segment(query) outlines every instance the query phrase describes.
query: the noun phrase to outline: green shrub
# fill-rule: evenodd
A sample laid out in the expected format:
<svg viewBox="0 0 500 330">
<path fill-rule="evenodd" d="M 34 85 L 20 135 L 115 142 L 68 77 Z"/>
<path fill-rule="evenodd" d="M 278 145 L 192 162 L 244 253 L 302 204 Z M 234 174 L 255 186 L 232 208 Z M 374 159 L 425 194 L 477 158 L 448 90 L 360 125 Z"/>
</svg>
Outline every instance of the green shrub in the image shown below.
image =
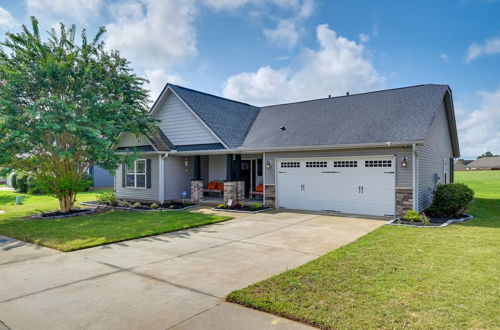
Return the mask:
<svg viewBox="0 0 500 330">
<path fill-rule="evenodd" d="M 28 193 L 33 194 L 42 194 L 46 193 L 46 192 L 36 179 L 35 177 L 31 176 L 29 176 L 28 179 L 27 184 L 28 182 Z"/>
<path fill-rule="evenodd" d="M 21 193 L 27 193 L 28 191 L 28 175 L 26 174 L 19 174 L 17 177 L 16 184 L 17 182 L 17 190 Z"/>
<path fill-rule="evenodd" d="M 112 206 L 118 205 L 118 201 L 115 192 L 104 192 L 98 197 L 97 202 L 100 204 Z"/>
<path fill-rule="evenodd" d="M 258 203 L 253 203 L 252 206 L 253 209 L 258 209 L 262 208 L 262 204 Z"/>
<path fill-rule="evenodd" d="M 431 218 L 427 217 L 424 213 L 420 215 L 420 221 L 424 224 L 428 224 L 430 223 L 430 219 Z"/>
<path fill-rule="evenodd" d="M 474 194 L 473 190 L 466 185 L 461 183 L 453 183 L 449 184 L 444 184 L 438 186 L 434 195 L 434 200 L 431 209 L 436 215 L 449 218 L 458 217 L 465 212 L 470 202 L 473 200 Z"/>
<path fill-rule="evenodd" d="M 406 221 L 415 222 L 421 221 L 420 220 L 420 216 L 418 212 L 414 210 L 409 210 L 403 215 L 402 219 Z"/>
<path fill-rule="evenodd" d="M 226 205 L 222 203 L 220 204 L 218 204 L 217 207 L 219 209 L 225 209 L 226 207 Z"/>
<path fill-rule="evenodd" d="M 118 206 L 122 207 L 126 207 L 128 208 L 130 206 L 128 202 L 123 200 L 118 200 L 117 205 L 118 203 Z"/>
<path fill-rule="evenodd" d="M 138 202 L 136 202 L 132 204 L 133 209 L 134 208 L 138 208 L 142 207 L 142 204 Z"/>
<path fill-rule="evenodd" d="M 18 188 L 17 183 L 17 178 L 18 174 L 13 174 L 11 180 L 11 184 L 14 189 L 17 189 Z"/>
<path fill-rule="evenodd" d="M 156 209 L 160 206 L 156 203 L 152 203 L 150 206 L 151 209 Z"/>
<path fill-rule="evenodd" d="M 187 206 L 185 207 L 190 206 L 195 205 L 192 203 L 193 202 L 188 201 L 184 202 L 184 206 Z"/>
<path fill-rule="evenodd" d="M 90 191 L 93 186 L 93 177 L 89 174 L 85 174 L 83 180 L 82 187 L 83 191 Z"/>
</svg>

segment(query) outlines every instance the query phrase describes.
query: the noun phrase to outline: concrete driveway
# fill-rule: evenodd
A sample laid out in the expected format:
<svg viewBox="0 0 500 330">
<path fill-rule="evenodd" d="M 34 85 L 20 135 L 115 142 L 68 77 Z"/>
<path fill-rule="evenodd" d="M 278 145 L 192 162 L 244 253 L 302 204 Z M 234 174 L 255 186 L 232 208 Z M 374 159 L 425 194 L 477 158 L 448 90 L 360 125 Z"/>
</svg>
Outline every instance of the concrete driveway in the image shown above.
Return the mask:
<svg viewBox="0 0 500 330">
<path fill-rule="evenodd" d="M 63 253 L 0 236 L 0 330 L 3 326 L 13 329 L 236 329 L 308 329 L 306 325 L 225 302 L 224 298 L 230 292 L 302 264 L 352 241 L 384 224 L 382 220 L 328 216 L 313 214 L 275 211 L 271 213 L 247 214 L 233 214 L 237 219 L 222 223 L 72 252 Z M 213 212 L 202 208 L 199 212 Z"/>
</svg>

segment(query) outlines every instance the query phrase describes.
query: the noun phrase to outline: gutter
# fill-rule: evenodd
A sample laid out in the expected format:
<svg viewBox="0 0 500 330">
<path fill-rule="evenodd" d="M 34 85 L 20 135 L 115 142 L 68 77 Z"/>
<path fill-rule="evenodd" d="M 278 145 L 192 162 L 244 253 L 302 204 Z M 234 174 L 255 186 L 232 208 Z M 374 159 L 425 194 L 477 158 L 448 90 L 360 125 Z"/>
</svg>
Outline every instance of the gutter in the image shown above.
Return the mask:
<svg viewBox="0 0 500 330">
<path fill-rule="evenodd" d="M 209 150 L 193 151 L 179 152 L 175 150 L 170 151 L 170 153 L 180 155 L 221 154 L 233 153 L 233 154 L 256 153 L 260 153 L 276 151 L 276 152 L 283 151 L 297 151 L 320 150 L 343 149 L 351 149 L 355 148 L 359 149 L 366 148 L 376 148 L 401 147 L 413 145 L 423 145 L 424 140 L 417 140 L 415 141 L 387 142 L 379 143 L 351 144 L 324 145 L 308 146 L 297 146 L 275 147 L 253 148 L 245 148 L 241 147 L 229 149 Z"/>
</svg>

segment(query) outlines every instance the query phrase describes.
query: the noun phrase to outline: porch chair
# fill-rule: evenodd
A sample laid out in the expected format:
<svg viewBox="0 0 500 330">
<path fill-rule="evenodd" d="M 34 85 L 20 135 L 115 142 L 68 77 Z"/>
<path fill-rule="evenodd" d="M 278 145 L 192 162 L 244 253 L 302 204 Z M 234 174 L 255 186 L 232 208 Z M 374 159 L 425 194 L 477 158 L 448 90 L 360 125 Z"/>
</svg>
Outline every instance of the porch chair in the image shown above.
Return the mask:
<svg viewBox="0 0 500 330">
<path fill-rule="evenodd" d="M 222 192 L 223 194 L 224 187 L 222 182 L 212 181 L 210 183 L 209 181 L 207 188 L 202 190 L 203 193 L 207 193 L 210 197 L 211 194 L 218 194 L 221 199 L 222 195 Z"/>
<path fill-rule="evenodd" d="M 259 184 L 254 191 L 250 191 L 250 197 L 253 198 L 256 196 L 262 198 L 263 196 L 263 184 Z"/>
</svg>

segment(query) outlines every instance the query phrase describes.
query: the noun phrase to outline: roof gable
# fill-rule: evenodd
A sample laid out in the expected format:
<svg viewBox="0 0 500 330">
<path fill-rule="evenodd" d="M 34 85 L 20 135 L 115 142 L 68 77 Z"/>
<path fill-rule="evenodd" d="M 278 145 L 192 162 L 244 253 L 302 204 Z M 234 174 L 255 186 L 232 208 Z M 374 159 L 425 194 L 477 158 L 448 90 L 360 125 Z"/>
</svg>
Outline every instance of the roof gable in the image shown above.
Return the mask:
<svg viewBox="0 0 500 330">
<path fill-rule="evenodd" d="M 172 90 L 182 99 L 229 148 L 235 148 L 241 146 L 251 126 L 259 112 L 259 108 L 248 104 L 235 101 L 204 93 L 175 85 L 169 85 Z"/>
</svg>

